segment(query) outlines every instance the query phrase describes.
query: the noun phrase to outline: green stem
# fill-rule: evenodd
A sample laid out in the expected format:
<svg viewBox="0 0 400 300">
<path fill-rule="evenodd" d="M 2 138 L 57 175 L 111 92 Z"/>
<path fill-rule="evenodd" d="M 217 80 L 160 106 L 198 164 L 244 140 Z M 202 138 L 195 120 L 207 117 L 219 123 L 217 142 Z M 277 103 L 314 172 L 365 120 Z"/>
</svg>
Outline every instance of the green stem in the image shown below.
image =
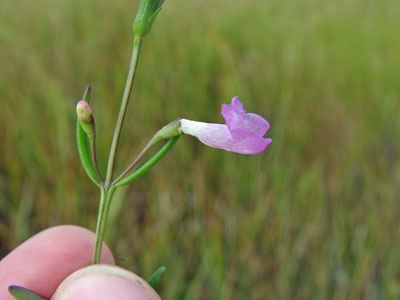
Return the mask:
<svg viewBox="0 0 400 300">
<path fill-rule="evenodd" d="M 168 138 L 174 137 L 182 135 L 179 129 L 180 126 L 179 119 L 178 119 L 168 124 L 156 132 L 147 144 L 139 154 L 125 170 L 115 179 L 111 185 L 114 186 L 116 182 L 120 181 L 124 176 L 130 172 L 147 152 L 155 145 L 159 142 Z"/>
<path fill-rule="evenodd" d="M 152 167 L 169 151 L 179 138 L 181 136 L 177 136 L 171 138 L 153 157 L 142 166 L 133 173 L 128 176 L 128 177 L 121 179 L 116 180 L 112 183 L 113 187 L 117 187 L 122 186 L 131 182 L 135 180 L 145 174 Z"/>
<path fill-rule="evenodd" d="M 128 73 L 119 113 L 117 119 L 110 150 L 105 181 L 104 185 L 101 189 L 101 193 L 99 209 L 96 230 L 96 237 L 93 258 L 93 264 L 100 263 L 102 245 L 106 226 L 109 209 L 116 187 L 111 186 L 117 151 L 122 128 L 128 105 L 136 72 L 142 40 L 143 39 L 135 37 L 133 47 L 131 59 Z"/>
<path fill-rule="evenodd" d="M 105 204 L 105 192 L 104 188 L 100 188 L 100 201 L 98 215 L 96 230 L 96 236 L 94 249 L 93 256 L 92 260 L 93 264 L 96 264 L 100 262 L 100 261 L 102 242 L 100 239 L 101 224 L 104 222 L 104 213 L 106 205 Z"/>
<path fill-rule="evenodd" d="M 100 263 L 102 246 L 104 238 L 106 225 L 110 207 L 111 201 L 112 203 L 112 198 L 117 187 L 113 187 L 108 190 L 101 189 L 101 197 L 98 216 L 96 232 L 95 248 L 94 249 L 93 259 L 92 261 L 94 265 Z"/>
<path fill-rule="evenodd" d="M 138 61 L 142 40 L 141 38 L 136 38 L 135 36 L 131 60 L 127 78 L 124 93 L 122 99 L 121 105 L 114 132 L 110 151 L 107 168 L 107 172 L 105 182 L 105 189 L 109 188 L 112 180 L 115 163 L 116 156 L 121 132 L 129 101 L 130 96 L 132 89 L 133 81 L 135 77 Z"/>
<path fill-rule="evenodd" d="M 152 141 L 154 140 L 152 138 L 145 147 L 139 154 L 125 170 L 115 179 L 112 185 L 113 185 L 124 177 L 140 160 L 153 145 Z"/>
</svg>

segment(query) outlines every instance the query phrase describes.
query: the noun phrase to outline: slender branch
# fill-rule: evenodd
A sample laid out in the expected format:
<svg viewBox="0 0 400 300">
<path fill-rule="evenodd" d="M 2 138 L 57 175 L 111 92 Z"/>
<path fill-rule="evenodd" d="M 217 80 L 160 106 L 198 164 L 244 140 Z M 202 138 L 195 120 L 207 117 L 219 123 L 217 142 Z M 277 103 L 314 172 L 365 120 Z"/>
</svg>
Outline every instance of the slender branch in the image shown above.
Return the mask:
<svg viewBox="0 0 400 300">
<path fill-rule="evenodd" d="M 156 144 L 161 141 L 167 139 L 178 136 L 182 135 L 182 134 L 179 128 L 181 123 L 179 123 L 180 117 L 178 119 L 168 124 L 156 132 L 147 144 L 139 154 L 123 172 L 115 179 L 111 185 L 114 186 L 114 184 L 120 180 L 129 172 L 133 169 L 133 168 L 141 159 L 147 152 L 150 149 Z"/>
<path fill-rule="evenodd" d="M 171 138 L 170 138 L 168 142 L 148 161 L 142 166 L 134 172 L 127 177 L 122 179 L 119 179 L 119 181 L 115 180 L 112 184 L 112 186 L 116 188 L 117 187 L 122 186 L 131 182 L 135 180 L 143 175 L 161 159 L 172 147 L 180 137 L 181 136 L 176 136 Z"/>
<path fill-rule="evenodd" d="M 138 155 L 124 171 L 112 182 L 115 183 L 117 182 L 127 174 L 140 160 L 153 145 L 153 143 L 152 143 L 154 138 L 152 138 Z"/>
<path fill-rule="evenodd" d="M 119 113 L 116 124 L 114 132 L 110 151 L 107 168 L 107 172 L 105 182 L 105 188 L 108 189 L 111 183 L 114 169 L 116 156 L 118 147 L 118 143 L 120 138 L 122 127 L 126 113 L 132 88 L 133 81 L 135 77 L 138 61 L 142 40 L 141 38 L 136 38 L 135 36 L 131 60 L 130 64 L 127 78 L 124 92 Z"/>
</svg>

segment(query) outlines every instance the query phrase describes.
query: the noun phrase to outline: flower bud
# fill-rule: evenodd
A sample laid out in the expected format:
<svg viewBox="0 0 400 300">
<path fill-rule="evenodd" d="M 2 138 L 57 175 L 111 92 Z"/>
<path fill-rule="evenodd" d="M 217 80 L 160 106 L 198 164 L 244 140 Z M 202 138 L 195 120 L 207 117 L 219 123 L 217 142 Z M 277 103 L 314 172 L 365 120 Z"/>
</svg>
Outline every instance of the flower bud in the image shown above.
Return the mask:
<svg viewBox="0 0 400 300">
<path fill-rule="evenodd" d="M 141 0 L 135 20 L 133 26 L 133 31 L 136 39 L 137 38 L 141 38 L 145 35 L 147 27 L 148 22 L 151 15 L 153 0 Z"/>
<path fill-rule="evenodd" d="M 89 137 L 94 136 L 95 132 L 95 126 L 94 119 L 92 114 L 92 110 L 90 106 L 86 101 L 82 100 L 80 100 L 77 104 L 76 108 L 77 116 L 79 122 L 82 127 L 82 128 Z"/>
<path fill-rule="evenodd" d="M 83 123 L 88 123 L 92 122 L 92 110 L 89 104 L 86 102 L 82 100 L 80 100 L 77 104 L 76 109 L 78 120 Z"/>
<path fill-rule="evenodd" d="M 136 38 L 142 38 L 150 31 L 156 17 L 160 11 L 164 0 L 141 0 L 136 17 L 134 22 L 133 27 L 134 34 Z"/>
</svg>

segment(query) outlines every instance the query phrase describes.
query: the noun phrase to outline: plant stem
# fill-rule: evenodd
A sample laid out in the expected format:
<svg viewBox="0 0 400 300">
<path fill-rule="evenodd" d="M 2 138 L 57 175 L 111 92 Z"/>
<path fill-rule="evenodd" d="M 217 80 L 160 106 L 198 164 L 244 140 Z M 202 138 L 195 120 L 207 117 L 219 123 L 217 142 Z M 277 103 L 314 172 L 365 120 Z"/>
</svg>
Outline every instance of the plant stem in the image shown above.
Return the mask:
<svg viewBox="0 0 400 300">
<path fill-rule="evenodd" d="M 113 187 L 108 190 L 101 188 L 101 198 L 99 208 L 97 224 L 96 233 L 96 237 L 92 263 L 96 264 L 100 263 L 102 246 L 104 238 L 105 230 L 110 206 L 112 198 L 117 187 Z"/>
<path fill-rule="evenodd" d="M 145 154 L 155 145 L 159 142 L 166 139 L 182 135 L 179 129 L 180 125 L 179 121 L 180 119 L 179 117 L 178 119 L 168 124 L 156 132 L 147 144 L 139 154 L 123 172 L 113 181 L 111 185 L 113 186 L 132 170 Z"/>
<path fill-rule="evenodd" d="M 161 159 L 172 147 L 180 137 L 181 136 L 171 137 L 170 139 L 153 157 L 142 166 L 134 172 L 127 177 L 126 178 L 116 179 L 112 184 L 115 188 L 129 183 L 135 180 L 143 175 Z"/>
<path fill-rule="evenodd" d="M 93 258 L 93 264 L 97 264 L 100 263 L 102 245 L 106 226 L 109 209 L 112 199 L 114 193 L 116 188 L 111 185 L 113 174 L 120 136 L 129 101 L 136 72 L 140 50 L 142 42 L 142 38 L 135 37 L 134 40 L 132 54 L 128 74 L 119 112 L 115 127 L 109 156 L 105 181 L 103 187 L 101 187 L 101 193 L 99 209 L 96 230 L 96 237 Z"/>
<path fill-rule="evenodd" d="M 104 221 L 105 201 L 105 191 L 103 187 L 101 187 L 100 190 L 100 202 L 99 206 L 97 223 L 96 228 L 96 236 L 94 249 L 92 261 L 93 264 L 96 264 L 100 262 L 101 251 L 102 245 L 102 241 L 100 240 L 100 236 L 101 226 Z"/>
<path fill-rule="evenodd" d="M 114 180 L 113 184 L 117 182 L 125 176 L 139 161 L 153 145 L 152 143 L 153 139 L 151 139 L 139 154 L 124 171 Z"/>
<path fill-rule="evenodd" d="M 121 132 L 129 101 L 130 96 L 132 89 L 133 81 L 135 77 L 138 61 L 142 40 L 141 38 L 136 38 L 135 36 L 134 42 L 131 60 L 122 101 L 113 136 L 111 147 L 108 161 L 106 178 L 105 183 L 105 188 L 108 189 L 111 183 L 114 169 L 116 156 Z"/>
</svg>

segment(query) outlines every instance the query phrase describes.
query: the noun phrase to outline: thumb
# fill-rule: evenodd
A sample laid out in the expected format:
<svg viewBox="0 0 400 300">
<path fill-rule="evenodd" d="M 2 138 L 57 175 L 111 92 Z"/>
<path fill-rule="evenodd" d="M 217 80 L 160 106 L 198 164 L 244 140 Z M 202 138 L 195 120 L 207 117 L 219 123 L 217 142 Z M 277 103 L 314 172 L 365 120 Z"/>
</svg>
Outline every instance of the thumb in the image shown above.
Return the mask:
<svg viewBox="0 0 400 300">
<path fill-rule="evenodd" d="M 63 300 L 82 299 L 89 300 L 93 299 L 100 300 L 110 300 L 115 299 L 128 300 L 162 300 L 159 296 L 149 284 L 145 280 L 133 273 L 119 267 L 111 265 L 91 265 L 72 274 L 63 281 L 56 291 L 52 299 L 55 300 Z"/>
</svg>

